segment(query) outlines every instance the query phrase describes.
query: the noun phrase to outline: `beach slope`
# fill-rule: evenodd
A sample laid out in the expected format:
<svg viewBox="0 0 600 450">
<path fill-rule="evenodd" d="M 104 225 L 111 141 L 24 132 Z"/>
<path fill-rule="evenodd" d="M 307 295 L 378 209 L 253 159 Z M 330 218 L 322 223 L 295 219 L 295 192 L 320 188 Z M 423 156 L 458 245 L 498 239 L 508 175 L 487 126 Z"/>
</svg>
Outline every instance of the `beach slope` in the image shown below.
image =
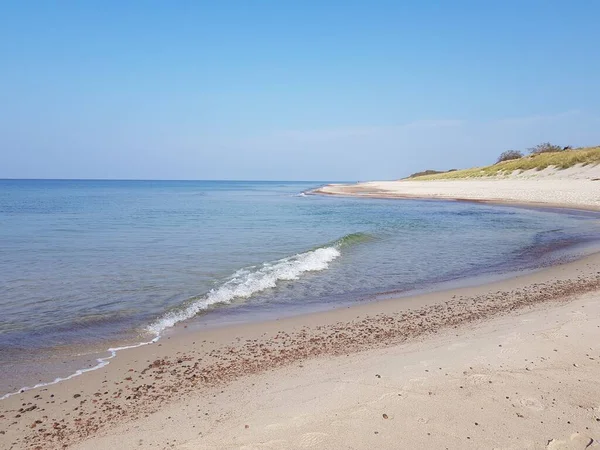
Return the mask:
<svg viewBox="0 0 600 450">
<path fill-rule="evenodd" d="M 487 202 L 501 204 L 521 204 L 594 210 L 600 210 L 600 165 L 587 167 L 574 167 L 562 170 L 550 168 L 541 171 L 533 170 L 502 176 L 494 176 L 477 178 L 420 180 L 420 178 L 391 181 L 378 181 L 350 184 L 330 184 L 312 191 L 317 194 L 380 198 L 411 198 L 457 200 Z"/>
<path fill-rule="evenodd" d="M 91 449 L 134 448 L 224 449 L 356 448 L 504 448 L 592 448 L 600 437 L 600 268 L 600 254 L 498 282 L 399 299 L 391 299 L 325 312 L 258 323 L 179 333 L 165 337 L 158 343 L 120 352 L 110 365 L 72 380 L 11 396 L 0 404 L 0 448 L 68 448 Z"/>
</svg>

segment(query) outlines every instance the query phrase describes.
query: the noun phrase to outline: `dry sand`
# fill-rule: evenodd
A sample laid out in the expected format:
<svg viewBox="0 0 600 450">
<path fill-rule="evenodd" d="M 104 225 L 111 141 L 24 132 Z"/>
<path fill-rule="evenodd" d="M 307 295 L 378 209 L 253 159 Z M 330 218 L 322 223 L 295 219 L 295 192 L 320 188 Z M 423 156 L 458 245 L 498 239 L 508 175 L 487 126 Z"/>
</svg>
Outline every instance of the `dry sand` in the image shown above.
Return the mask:
<svg viewBox="0 0 600 450">
<path fill-rule="evenodd" d="M 327 185 L 313 192 L 328 195 L 347 195 L 365 197 L 394 198 L 414 198 L 445 199 L 488 202 L 492 203 L 541 205 L 593 210 L 600 210 L 600 165 L 581 167 L 577 166 L 569 169 L 561 170 L 550 168 L 540 171 L 532 170 L 512 174 L 508 176 L 452 180 L 422 181 L 410 180 L 388 181 L 378 181 L 344 185 L 340 184 Z"/>
<path fill-rule="evenodd" d="M 14 396 L 0 403 L 1 448 L 72 448 L 87 449 L 168 448 L 192 449 L 387 448 L 593 448 L 600 436 L 600 254 L 580 260 L 500 282 L 401 299 L 391 299 L 334 311 L 266 322 L 176 334 L 153 345 L 121 352 L 108 367 L 65 382 Z"/>
</svg>

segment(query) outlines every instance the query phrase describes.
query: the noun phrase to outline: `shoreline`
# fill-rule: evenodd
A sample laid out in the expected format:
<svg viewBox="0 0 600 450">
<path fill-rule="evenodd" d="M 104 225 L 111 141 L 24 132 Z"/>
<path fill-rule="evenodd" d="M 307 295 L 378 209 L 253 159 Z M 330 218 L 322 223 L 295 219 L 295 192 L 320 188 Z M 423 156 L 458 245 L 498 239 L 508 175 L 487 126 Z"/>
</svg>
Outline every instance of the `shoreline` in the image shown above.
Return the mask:
<svg viewBox="0 0 600 450">
<path fill-rule="evenodd" d="M 570 263 L 554 266 L 529 274 L 480 286 L 461 288 L 396 299 L 382 300 L 344 308 L 269 321 L 221 327 L 166 336 L 157 343 L 119 352 L 109 365 L 64 382 L 15 395 L 2 401 L 0 415 L 17 419 L 7 428 L 8 436 L 20 445 L 29 445 L 33 448 L 43 440 L 58 447 L 80 441 L 101 431 L 105 432 L 123 420 L 139 420 L 146 414 L 156 413 L 187 395 L 196 395 L 240 380 L 293 366 L 299 363 L 366 353 L 382 348 L 395 347 L 452 329 L 464 329 L 466 324 L 476 323 L 538 305 L 560 300 L 578 293 L 597 292 L 600 287 L 600 273 L 595 269 L 600 262 L 600 253 Z M 50 428 L 41 428 L 50 420 L 54 425 Z M 18 414 L 19 409 L 27 410 L 34 406 L 33 410 Z M 71 421 L 69 415 L 79 417 Z"/>
<path fill-rule="evenodd" d="M 478 204 L 522 208 L 548 209 L 553 210 L 557 209 L 586 212 L 596 212 L 600 213 L 600 206 L 587 206 L 585 205 L 577 206 L 567 203 L 539 202 L 533 202 L 515 201 L 496 199 L 476 199 L 460 197 L 424 196 L 401 194 L 386 194 L 382 193 L 364 194 L 360 194 L 336 192 L 337 193 L 321 191 L 320 188 L 307 192 L 307 195 L 319 195 L 335 197 L 369 198 L 386 200 L 410 200 L 433 201 L 451 201 Z"/>
<path fill-rule="evenodd" d="M 456 337 L 469 329 L 468 324 L 477 327 L 499 318 L 533 309 L 550 310 L 556 304 L 584 296 L 597 296 L 600 291 L 600 273 L 594 269 L 600 265 L 600 251 L 571 262 L 554 264 L 528 273 L 481 284 L 388 297 L 354 305 L 272 319 L 221 325 L 204 328 L 185 325 L 170 331 L 153 342 L 144 342 L 118 349 L 107 357 L 98 358 L 99 367 L 85 370 L 86 376 L 72 376 L 0 400 L 0 423 L 7 431 L 0 435 L 0 444 L 8 437 L 16 448 L 61 448 L 79 443 L 92 448 L 120 423 L 141 423 L 181 402 L 184 396 L 198 396 L 255 378 L 282 371 L 292 371 L 325 359 L 354 358 L 380 351 L 437 339 L 438 335 L 458 329 Z M 446 201 L 452 200 L 525 207 L 597 211 L 571 205 L 565 207 L 554 204 L 510 203 L 483 200 L 431 198 Z M 312 194 L 374 197 L 370 195 L 320 193 L 319 188 L 307 193 Z M 8 422 L 11 413 L 16 420 Z M 388 196 L 379 198 L 409 198 Z M 51 428 L 45 428 L 53 420 Z"/>
<path fill-rule="evenodd" d="M 545 180 L 531 179 L 527 180 L 495 179 L 466 179 L 459 180 L 425 181 L 409 180 L 362 182 L 351 184 L 328 184 L 309 191 L 305 194 L 346 197 L 389 199 L 438 200 L 530 208 L 543 208 L 597 212 L 600 212 L 600 197 L 595 193 L 600 187 L 600 182 L 588 180 Z M 571 186 L 571 191 L 565 193 L 565 201 L 549 201 L 564 185 Z M 499 197 L 490 197 L 489 192 L 497 191 Z M 533 191 L 525 195 L 518 191 Z M 562 183 L 558 188 L 554 185 Z"/>
<path fill-rule="evenodd" d="M 100 351 L 84 352 L 82 359 L 77 354 L 77 360 L 87 360 L 84 365 L 76 364 L 75 359 L 68 366 L 72 369 L 65 371 L 56 366 L 52 369 L 58 378 L 45 381 L 40 380 L 36 371 L 36 381 L 24 385 L 11 387 L 11 391 L 0 393 L 0 401 L 23 390 L 35 389 L 60 382 L 66 379 L 78 376 L 82 373 L 92 371 L 105 365 L 123 348 L 135 347 L 147 344 L 160 338 L 164 335 L 155 336 L 144 336 L 140 339 L 130 339 L 126 342 L 113 341 L 110 347 Z M 328 192 L 326 188 L 344 189 L 348 188 L 354 190 L 358 185 L 336 185 L 323 186 L 306 192 L 311 195 L 326 195 L 397 199 L 401 198 L 420 199 L 428 199 L 446 201 L 468 201 L 478 203 L 491 203 L 506 206 L 540 209 L 558 209 L 563 212 L 570 211 L 580 211 L 583 209 L 570 205 L 564 205 L 533 203 L 508 203 L 495 200 L 484 200 L 432 197 L 418 197 L 402 195 L 367 192 L 352 193 L 344 192 Z M 492 269 L 483 273 L 424 283 L 420 286 L 406 291 L 380 292 L 365 294 L 358 304 L 371 301 L 382 297 L 399 296 L 403 297 L 415 295 L 422 291 L 430 291 L 433 285 L 433 291 L 443 290 L 443 285 L 456 282 L 457 285 L 470 284 L 473 279 L 484 279 L 498 271 Z M 347 307 L 347 303 L 333 306 L 325 305 L 314 310 L 328 311 Z M 312 312 L 308 310 L 283 314 L 283 317 L 291 316 L 304 315 Z M 182 326 L 177 326 L 166 331 L 165 336 L 182 331 Z M 253 321 L 263 321 L 261 314 L 257 314 Z M 217 323 L 214 327 L 228 326 L 226 319 L 223 324 Z M 198 326 L 192 323 L 192 327 L 200 328 L 205 326 L 204 322 Z M 246 319 L 240 321 L 234 319 L 234 323 L 247 323 Z M 510 271 L 500 270 L 505 275 L 510 276 Z M 376 182 L 368 182 L 361 185 L 370 185 Z M 281 316 L 278 313 L 270 316 Z M 542 269 L 542 265 L 536 269 Z"/>
<path fill-rule="evenodd" d="M 484 287 L 527 274 L 533 274 L 555 266 L 580 260 L 600 252 L 599 245 L 590 245 L 591 241 L 582 241 L 571 245 L 566 249 L 556 249 L 552 251 L 572 251 L 569 255 L 555 256 L 541 264 L 508 269 L 516 261 L 507 261 L 501 265 L 488 267 L 484 270 L 435 280 L 425 281 L 417 287 L 413 287 L 403 290 L 382 291 L 362 295 L 363 299 L 331 304 L 321 304 L 317 307 L 299 307 L 294 309 L 271 313 L 257 312 L 251 318 L 221 317 L 214 321 L 207 317 L 192 319 L 179 323 L 156 336 L 145 336 L 141 339 L 132 338 L 126 342 L 114 340 L 111 347 L 98 347 L 92 351 L 83 350 L 81 361 L 87 360 L 87 364 L 70 364 L 72 370 L 65 371 L 54 379 L 46 381 L 39 380 L 7 392 L 0 392 L 0 402 L 16 395 L 58 384 L 103 368 L 109 365 L 120 352 L 145 346 L 180 335 L 219 329 L 233 329 L 254 324 L 268 324 L 287 319 L 297 320 L 310 319 L 322 314 L 335 314 L 339 311 L 385 301 L 400 301 L 472 287 Z M 528 208 L 541 209 L 534 206 Z M 559 208 L 562 213 L 565 208 Z"/>
</svg>

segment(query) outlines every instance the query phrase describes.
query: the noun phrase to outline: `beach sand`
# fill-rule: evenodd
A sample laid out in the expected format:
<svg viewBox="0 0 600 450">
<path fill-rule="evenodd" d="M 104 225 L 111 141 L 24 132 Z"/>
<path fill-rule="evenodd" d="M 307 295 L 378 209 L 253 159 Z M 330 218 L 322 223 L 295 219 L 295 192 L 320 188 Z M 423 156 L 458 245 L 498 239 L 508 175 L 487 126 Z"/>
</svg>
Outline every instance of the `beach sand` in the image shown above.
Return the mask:
<svg viewBox="0 0 600 450">
<path fill-rule="evenodd" d="M 593 448 L 600 436 L 600 255 L 596 254 L 577 261 L 494 283 L 399 299 L 391 299 L 325 312 L 258 323 L 176 333 L 150 345 L 120 352 L 106 367 L 67 381 L 13 396 L 0 402 L 0 443 L 2 448 L 78 448 L 82 449 L 151 448 L 211 449 L 216 448 L 357 448 Z"/>
<path fill-rule="evenodd" d="M 599 447 L 600 433 L 600 253 L 572 262 L 482 285 L 387 300 L 264 322 L 189 331 L 183 325 L 154 344 L 119 352 L 108 366 L 60 383 L 16 394 L 0 402 L 0 448 L 62 448 L 95 449 L 133 448 L 232 449 L 325 448 L 329 449 L 408 448 L 586 449 Z M 407 181 L 325 186 L 317 193 L 374 197 L 418 197 L 533 204 L 590 209 L 600 209 L 600 184 L 589 177 L 565 177 L 566 171 L 558 175 L 548 172 L 535 181 L 527 178 L 428 182 Z"/>
<path fill-rule="evenodd" d="M 333 184 L 322 187 L 312 192 L 325 195 L 348 195 L 358 197 L 439 199 L 484 202 L 502 204 L 520 204 L 593 210 L 600 210 L 600 165 L 559 170 L 549 168 L 541 171 L 533 170 L 517 173 L 506 176 L 453 180 L 438 180 L 422 181 L 409 179 L 394 181 L 378 181 L 350 184 Z"/>
</svg>

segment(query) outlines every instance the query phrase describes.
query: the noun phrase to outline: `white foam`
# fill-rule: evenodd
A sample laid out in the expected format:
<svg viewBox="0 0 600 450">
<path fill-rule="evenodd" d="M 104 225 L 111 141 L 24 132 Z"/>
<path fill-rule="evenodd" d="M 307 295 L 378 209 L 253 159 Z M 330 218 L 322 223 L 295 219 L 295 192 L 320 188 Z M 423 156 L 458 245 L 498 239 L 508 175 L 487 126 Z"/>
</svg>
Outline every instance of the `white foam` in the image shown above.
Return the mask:
<svg viewBox="0 0 600 450">
<path fill-rule="evenodd" d="M 109 356 L 97 359 L 97 364 L 91 368 L 79 369 L 69 376 L 63 377 L 59 377 L 52 381 L 51 382 L 39 383 L 33 386 L 23 387 L 15 392 L 5 394 L 0 397 L 0 401 L 29 390 L 56 384 L 60 382 L 68 380 L 88 372 L 94 371 L 104 367 L 109 364 L 109 360 L 115 357 L 118 351 L 128 349 L 136 348 L 154 343 L 160 339 L 160 335 L 149 341 L 127 346 L 108 348 Z"/>
<path fill-rule="evenodd" d="M 334 247 L 326 247 L 284 258 L 271 263 L 265 263 L 259 268 L 252 268 L 242 269 L 233 274 L 230 279 L 218 288 L 212 290 L 200 299 L 195 300 L 183 310 L 169 312 L 149 326 L 146 330 L 156 335 L 153 340 L 128 346 L 110 348 L 106 351 L 110 354 L 96 360 L 97 364 L 89 368 L 80 369 L 68 376 L 56 378 L 52 381 L 21 388 L 17 392 L 8 393 L 0 397 L 0 400 L 37 388 L 53 385 L 102 368 L 109 364 L 109 360 L 115 357 L 118 351 L 135 348 L 158 342 L 163 331 L 181 321 L 191 318 L 211 305 L 219 303 L 228 303 L 237 298 L 246 298 L 266 289 L 275 287 L 279 280 L 296 280 L 304 272 L 327 270 L 330 262 L 340 256 L 339 250 Z"/>
<path fill-rule="evenodd" d="M 212 305 L 220 303 L 228 303 L 237 298 L 247 298 L 254 294 L 276 286 L 278 281 L 287 280 L 296 280 L 304 272 L 327 270 L 330 262 L 340 256 L 339 250 L 334 247 L 326 247 L 284 258 L 272 263 L 265 263 L 258 269 L 242 269 L 236 272 L 231 278 L 218 288 L 212 290 L 204 296 L 191 302 L 186 308 L 176 311 L 171 311 L 150 325 L 146 330 L 157 335 L 166 329 L 172 327 L 177 323 L 191 318 Z"/>
</svg>

